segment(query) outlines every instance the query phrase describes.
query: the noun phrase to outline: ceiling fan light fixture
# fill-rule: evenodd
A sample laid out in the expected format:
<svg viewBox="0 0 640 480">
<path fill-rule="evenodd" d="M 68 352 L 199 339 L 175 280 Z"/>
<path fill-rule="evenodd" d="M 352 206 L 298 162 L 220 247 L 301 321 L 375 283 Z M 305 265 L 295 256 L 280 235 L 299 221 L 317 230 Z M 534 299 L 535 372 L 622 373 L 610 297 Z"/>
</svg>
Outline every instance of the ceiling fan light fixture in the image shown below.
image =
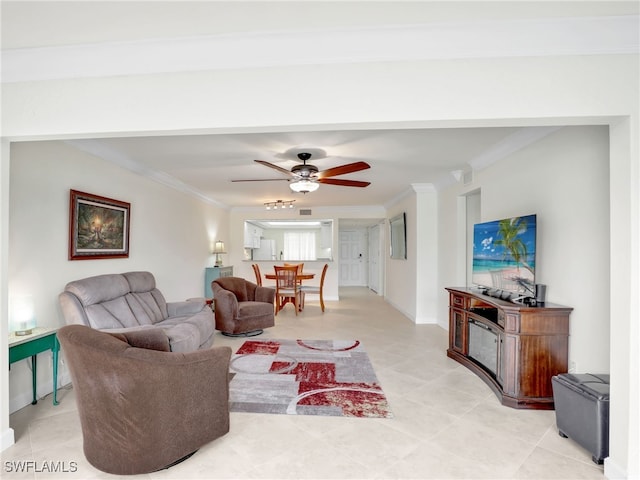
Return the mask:
<svg viewBox="0 0 640 480">
<path fill-rule="evenodd" d="M 316 191 L 319 187 L 319 183 L 304 179 L 303 180 L 299 180 L 295 182 L 291 182 L 290 187 L 292 191 L 300 193 L 307 193 Z"/>
<path fill-rule="evenodd" d="M 299 193 L 307 193 L 316 191 L 321 183 L 339 186 L 356 187 L 367 187 L 371 182 L 342 179 L 336 179 L 331 177 L 348 174 L 363 170 L 370 169 L 370 165 L 363 161 L 359 161 L 348 164 L 341 165 L 320 171 L 317 166 L 307 163 L 312 156 L 310 152 L 300 152 L 296 155 L 304 163 L 295 165 L 289 170 L 272 163 L 262 160 L 253 160 L 255 162 L 273 169 L 286 176 L 292 191 Z M 285 180 L 285 178 L 280 178 L 270 179 L 256 179 L 230 180 L 233 182 L 254 182 L 280 180 Z M 271 205 L 270 207 L 277 209 L 279 205 Z M 327 155 L 322 151 L 323 157 Z"/>
</svg>

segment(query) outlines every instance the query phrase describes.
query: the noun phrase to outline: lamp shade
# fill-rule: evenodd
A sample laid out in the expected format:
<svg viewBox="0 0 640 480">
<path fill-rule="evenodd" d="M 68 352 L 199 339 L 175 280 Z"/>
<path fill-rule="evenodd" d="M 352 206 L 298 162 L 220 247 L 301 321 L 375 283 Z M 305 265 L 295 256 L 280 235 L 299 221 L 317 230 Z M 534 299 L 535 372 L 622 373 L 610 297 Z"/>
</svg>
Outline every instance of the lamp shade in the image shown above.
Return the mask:
<svg viewBox="0 0 640 480">
<path fill-rule="evenodd" d="M 213 253 L 216 255 L 216 260 L 214 266 L 218 267 L 222 266 L 222 261 L 220 255 L 221 254 L 226 254 L 224 242 L 222 241 L 216 241 L 214 245 Z"/>
<path fill-rule="evenodd" d="M 226 253 L 225 248 L 224 242 L 222 241 L 216 241 L 214 245 L 214 249 L 212 253 L 219 254 Z"/>
<path fill-rule="evenodd" d="M 29 335 L 36 326 L 36 322 L 34 312 L 34 300 L 32 296 L 24 296 L 20 297 L 12 297 L 10 303 L 10 331 L 14 332 L 17 335 Z"/>
<path fill-rule="evenodd" d="M 290 188 L 294 191 L 300 193 L 306 193 L 315 191 L 319 188 L 319 184 L 310 180 L 298 180 L 300 181 L 290 183 Z"/>
</svg>

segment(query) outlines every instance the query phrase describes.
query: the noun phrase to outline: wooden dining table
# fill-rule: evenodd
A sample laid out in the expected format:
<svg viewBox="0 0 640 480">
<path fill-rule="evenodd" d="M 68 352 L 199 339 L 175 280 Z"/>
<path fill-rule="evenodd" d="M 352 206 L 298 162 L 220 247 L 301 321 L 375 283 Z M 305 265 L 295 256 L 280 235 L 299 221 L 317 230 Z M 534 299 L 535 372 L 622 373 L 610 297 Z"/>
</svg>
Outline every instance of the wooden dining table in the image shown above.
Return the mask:
<svg viewBox="0 0 640 480">
<path fill-rule="evenodd" d="M 304 273 L 300 274 L 297 274 L 297 279 L 300 280 L 310 280 L 314 278 L 316 274 L 312 273 Z M 266 273 L 268 274 L 264 274 L 265 278 L 271 280 L 276 280 L 276 275 L 275 273 L 271 274 Z"/>
</svg>

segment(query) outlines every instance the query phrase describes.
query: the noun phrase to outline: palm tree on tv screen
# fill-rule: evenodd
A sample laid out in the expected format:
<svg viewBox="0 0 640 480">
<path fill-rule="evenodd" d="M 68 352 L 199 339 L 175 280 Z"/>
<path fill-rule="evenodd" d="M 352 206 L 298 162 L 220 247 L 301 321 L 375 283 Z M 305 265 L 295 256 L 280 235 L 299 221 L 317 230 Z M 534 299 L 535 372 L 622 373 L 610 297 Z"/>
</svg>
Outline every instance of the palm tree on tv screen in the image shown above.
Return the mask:
<svg viewBox="0 0 640 480">
<path fill-rule="evenodd" d="M 524 242 L 519 238 L 523 233 L 527 231 L 527 221 L 518 216 L 513 218 L 500 220 L 497 233 L 500 238 L 496 239 L 494 244 L 504 247 L 505 251 L 504 254 L 505 258 L 509 254 L 517 264 L 517 269 L 521 265 L 528 270 L 533 273 L 533 269 L 526 263 L 527 253 L 527 248 Z"/>
</svg>

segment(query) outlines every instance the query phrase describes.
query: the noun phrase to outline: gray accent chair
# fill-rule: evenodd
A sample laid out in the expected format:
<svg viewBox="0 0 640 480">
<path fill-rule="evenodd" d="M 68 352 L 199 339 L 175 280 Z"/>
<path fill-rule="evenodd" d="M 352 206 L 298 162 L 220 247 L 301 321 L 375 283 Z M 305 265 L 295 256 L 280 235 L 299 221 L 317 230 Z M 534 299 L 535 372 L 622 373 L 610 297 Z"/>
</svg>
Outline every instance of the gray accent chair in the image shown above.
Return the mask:
<svg viewBox="0 0 640 480">
<path fill-rule="evenodd" d="M 258 285 L 239 277 L 222 277 L 213 281 L 211 285 L 214 298 L 215 324 L 217 329 L 224 335 L 231 336 L 254 336 L 263 333 L 264 328 L 275 326 L 274 312 L 275 289 Z"/>
<path fill-rule="evenodd" d="M 154 328 L 160 328 L 166 332 L 172 352 L 187 352 L 212 347 L 215 330 L 213 313 L 203 297 L 180 302 L 167 302 L 161 292 L 157 289 L 154 276 L 149 272 L 128 272 L 121 274 L 105 274 L 69 282 L 58 298 L 67 325 L 78 324 L 113 333 L 121 333 Z"/>
<path fill-rule="evenodd" d="M 184 353 L 169 352 L 169 339 L 162 329 L 153 328 L 116 334 L 106 333 L 81 325 L 68 325 L 60 328 L 57 333 L 70 372 L 81 424 L 84 454 L 91 465 L 102 471 L 117 475 L 145 474 L 169 467 L 187 458 L 204 445 L 226 434 L 230 429 L 228 376 L 231 348 L 224 346 Z"/>
</svg>

